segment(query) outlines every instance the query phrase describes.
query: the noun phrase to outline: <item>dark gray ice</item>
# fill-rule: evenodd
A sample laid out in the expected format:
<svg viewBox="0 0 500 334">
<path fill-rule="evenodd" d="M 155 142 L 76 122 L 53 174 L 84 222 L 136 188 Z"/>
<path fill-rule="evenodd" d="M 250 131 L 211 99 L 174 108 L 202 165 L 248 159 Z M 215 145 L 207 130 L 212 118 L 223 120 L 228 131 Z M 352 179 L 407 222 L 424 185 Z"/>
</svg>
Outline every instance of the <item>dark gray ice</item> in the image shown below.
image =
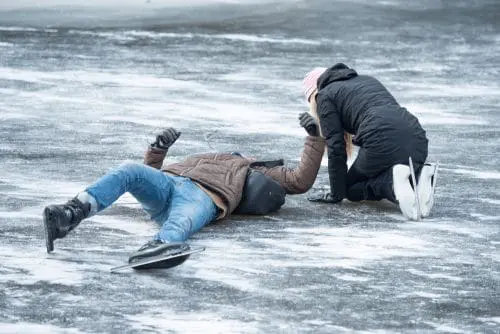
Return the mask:
<svg viewBox="0 0 500 334">
<path fill-rule="evenodd" d="M 116 15 L 107 10 L 51 6 L 22 8 L 0 5 L 0 333 L 489 333 L 500 333 L 500 56 L 500 3 L 496 1 L 419 1 L 417 5 L 399 1 L 324 1 L 289 1 L 252 5 L 242 1 L 208 6 L 164 7 Z M 423 124 L 430 140 L 429 161 L 441 163 L 435 206 L 430 217 L 420 222 L 406 221 L 396 207 L 388 202 L 317 205 L 308 202 L 305 195 L 290 196 L 279 213 L 263 217 L 236 216 L 208 226 L 189 241 L 194 245 L 205 246 L 207 251 L 192 256 L 184 265 L 168 271 L 110 273 L 109 268 L 120 265 L 158 230 L 131 196 L 124 195 L 114 206 L 85 222 L 65 239 L 56 242 L 56 253 L 45 253 L 41 215 L 45 205 L 66 201 L 110 169 L 128 161 L 140 162 L 149 141 L 164 127 L 177 127 L 183 135 L 170 151 L 168 161 L 176 161 L 189 154 L 211 151 L 237 151 L 256 157 L 283 157 L 291 168 L 297 163 L 305 134 L 298 124 L 298 114 L 308 110 L 301 93 L 301 77 L 314 66 L 327 66 L 343 61 L 359 72 L 376 76 Z M 327 187 L 327 168 L 325 159 L 314 188 Z"/>
</svg>

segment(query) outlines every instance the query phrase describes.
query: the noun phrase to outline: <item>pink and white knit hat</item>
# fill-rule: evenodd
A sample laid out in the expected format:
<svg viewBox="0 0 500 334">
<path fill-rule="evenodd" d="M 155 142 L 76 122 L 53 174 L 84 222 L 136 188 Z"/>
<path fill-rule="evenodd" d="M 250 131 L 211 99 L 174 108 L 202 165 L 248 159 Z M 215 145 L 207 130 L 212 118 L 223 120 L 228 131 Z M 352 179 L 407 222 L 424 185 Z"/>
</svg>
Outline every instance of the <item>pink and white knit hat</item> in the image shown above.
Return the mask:
<svg viewBox="0 0 500 334">
<path fill-rule="evenodd" d="M 320 76 L 328 69 L 326 68 L 320 67 L 316 67 L 311 71 L 306 74 L 305 77 L 303 81 L 303 89 L 307 102 L 310 98 L 313 93 L 317 88 L 317 81 Z"/>
</svg>

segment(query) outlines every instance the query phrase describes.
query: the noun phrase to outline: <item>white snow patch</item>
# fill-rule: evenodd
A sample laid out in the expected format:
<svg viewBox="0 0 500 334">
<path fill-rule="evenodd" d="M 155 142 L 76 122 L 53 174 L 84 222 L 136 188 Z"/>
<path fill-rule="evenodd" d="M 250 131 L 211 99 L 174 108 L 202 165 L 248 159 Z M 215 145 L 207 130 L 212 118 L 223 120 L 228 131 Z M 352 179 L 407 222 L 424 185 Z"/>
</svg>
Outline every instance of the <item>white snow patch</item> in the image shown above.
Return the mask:
<svg viewBox="0 0 500 334">
<path fill-rule="evenodd" d="M 444 170 L 448 171 L 452 173 L 464 175 L 468 175 L 474 178 L 481 179 L 500 179 L 500 172 L 496 171 L 479 171 L 467 169 L 457 169 L 441 168 Z"/>
<path fill-rule="evenodd" d="M 500 253 L 497 249 L 496 247 L 489 247 L 492 248 L 492 253 L 481 253 L 480 255 L 483 257 L 488 258 L 496 262 L 500 262 Z"/>
<path fill-rule="evenodd" d="M 53 334 L 82 334 L 86 333 L 74 328 L 63 328 L 52 325 L 46 324 L 34 324 L 18 322 L 19 323 L 0 323 L 0 333 L 11 334 L 37 333 L 42 334 L 42 333 Z"/>
<path fill-rule="evenodd" d="M 431 299 L 439 299 L 443 297 L 443 295 L 428 292 L 420 291 L 416 291 L 412 292 L 399 294 L 396 298 L 402 298 L 413 297 L 413 296 Z"/>
<path fill-rule="evenodd" d="M 298 38 L 280 38 L 275 36 L 259 35 L 237 34 L 219 34 L 211 35 L 203 34 L 199 36 L 202 36 L 207 38 L 224 39 L 249 42 L 258 43 L 267 43 L 290 44 L 318 45 L 322 43 L 320 41 Z"/>
<path fill-rule="evenodd" d="M 40 247 L 39 249 L 27 248 L 21 253 L 10 245 L 0 245 L 0 263 L 2 263 L 2 268 L 7 268 L 10 272 L 0 276 L 0 282 L 6 282 L 13 281 L 22 284 L 33 284 L 39 281 L 47 281 L 54 284 L 77 285 L 82 283 L 85 270 L 82 265 L 72 262 L 60 261 L 46 254 L 44 248 Z"/>
<path fill-rule="evenodd" d="M 91 217 L 87 223 L 92 224 L 95 226 L 99 225 L 123 231 L 134 236 L 146 237 L 150 237 L 155 234 L 159 230 L 159 226 L 156 222 L 152 221 L 141 221 L 134 218 L 128 218 L 105 215 L 101 215 L 97 214 L 97 215 Z M 123 234 L 122 238 L 127 238 L 127 234 Z"/>
<path fill-rule="evenodd" d="M 415 269 L 412 268 L 407 270 L 409 272 L 414 275 L 418 276 L 425 277 L 432 279 L 444 279 L 446 280 L 459 282 L 464 280 L 462 278 L 444 274 L 440 273 L 426 273 L 422 271 Z"/>
<path fill-rule="evenodd" d="M 500 317 L 496 317 L 486 318 L 482 317 L 484 318 L 477 318 L 480 320 L 484 322 L 492 323 L 496 323 L 500 324 Z"/>
<path fill-rule="evenodd" d="M 41 220 L 41 211 L 39 211 L 35 213 L 27 213 L 23 211 L 0 211 L 0 218 L 14 219 L 19 218 L 25 218 Z"/>
<path fill-rule="evenodd" d="M 495 216 L 485 215 L 478 213 L 471 213 L 471 216 L 476 218 L 482 221 L 499 221 L 500 223 L 500 216 Z"/>
<path fill-rule="evenodd" d="M 18 31 L 31 32 L 38 31 L 38 29 L 29 27 L 8 26 L 0 26 L 0 31 Z"/>
<path fill-rule="evenodd" d="M 419 222 L 413 222 L 402 226 L 402 228 L 410 230 L 420 230 L 428 232 L 429 230 L 444 231 L 451 234 L 465 235 L 469 237 L 482 239 L 486 237 L 491 231 L 471 224 L 471 226 L 467 227 L 463 224 L 458 226 L 455 221 L 448 221 L 442 218 L 427 218 L 423 221 Z"/>
<path fill-rule="evenodd" d="M 0 78 L 10 80 L 22 80 L 27 82 L 44 83 L 67 82 L 78 82 L 88 84 L 110 84 L 128 87 L 158 88 L 179 89 L 193 89 L 201 85 L 190 81 L 177 80 L 165 77 L 159 77 L 151 75 L 142 75 L 130 73 L 97 72 L 87 71 L 56 71 L 52 72 L 38 71 L 0 67 Z"/>
<path fill-rule="evenodd" d="M 452 333 L 459 334 L 466 333 L 470 333 L 467 331 L 465 331 L 448 325 L 431 322 L 426 321 L 425 324 L 435 327 L 433 328 L 439 332 Z"/>
<path fill-rule="evenodd" d="M 196 270 L 196 276 L 209 280 L 230 286 L 236 289 L 247 292 L 255 293 L 259 295 L 265 295 L 276 296 L 278 292 L 266 288 L 260 284 L 259 276 L 268 273 L 267 268 L 263 267 L 260 259 L 265 257 L 267 253 L 263 251 L 258 251 L 248 248 L 242 246 L 244 245 L 235 241 L 217 240 L 203 240 L 203 244 L 207 249 L 203 254 L 203 261 L 193 262 L 192 265 Z M 252 258 L 252 261 L 242 261 L 242 259 L 249 259 Z"/>
<path fill-rule="evenodd" d="M 459 125 L 484 125 L 489 123 L 477 115 L 477 114 L 473 116 L 469 115 L 464 115 L 448 112 L 442 109 L 442 106 L 435 106 L 426 104 L 408 103 L 404 105 L 411 113 L 416 115 L 422 124 L 439 124 L 446 125 L 444 124 Z"/>
<path fill-rule="evenodd" d="M 133 329 L 143 331 L 173 331 L 176 333 L 219 333 L 223 334 L 228 333 L 258 333 L 257 325 L 251 322 L 245 322 L 223 318 L 219 313 L 210 313 L 197 310 L 196 312 L 185 313 L 163 310 L 152 310 L 146 313 L 127 316 L 128 319 L 136 323 L 132 324 Z"/>
<path fill-rule="evenodd" d="M 372 278 L 367 277 L 363 277 L 351 275 L 347 275 L 346 274 L 342 275 L 335 275 L 338 279 L 346 281 L 362 282 L 366 282 L 372 280 Z"/>
<path fill-rule="evenodd" d="M 278 256 L 271 258 L 264 257 L 258 261 L 270 267 L 290 267 L 295 266 L 304 267 L 332 267 L 357 268 L 371 262 L 375 262 L 394 257 L 407 256 L 416 256 L 420 257 L 435 256 L 439 251 L 433 246 L 418 237 L 414 237 L 391 231 L 366 231 L 355 228 L 322 228 L 303 229 L 293 228 L 283 230 L 291 235 L 285 239 L 257 239 L 256 241 L 266 244 L 269 251 Z"/>
<path fill-rule="evenodd" d="M 427 82 L 423 83 L 411 82 L 400 82 L 400 87 L 407 87 L 407 93 L 415 96 L 438 97 L 480 97 L 490 96 L 493 97 L 497 97 L 500 87 L 496 86 L 479 85 L 471 84 L 453 85 L 434 83 Z"/>
<path fill-rule="evenodd" d="M 483 202 L 492 204 L 496 205 L 500 205 L 500 200 L 498 200 L 490 198 L 482 198 L 478 199 L 478 200 Z"/>
<path fill-rule="evenodd" d="M 8 191 L 9 195 L 15 196 L 21 198 L 25 198 L 29 199 L 34 198 L 41 198 L 48 194 L 39 189 L 52 189 L 51 194 L 67 200 L 70 197 L 74 197 L 77 193 L 85 188 L 85 184 L 81 183 L 68 182 L 57 179 L 44 178 L 40 177 L 35 177 L 31 174 L 24 172 L 3 169 L 4 173 L 0 174 L 0 182 L 3 182 L 7 184 L 11 184 L 17 187 L 15 190 Z"/>
<path fill-rule="evenodd" d="M 132 30 L 116 32 L 102 31 L 74 30 L 70 30 L 70 34 L 89 35 L 119 40 L 133 40 L 136 38 L 149 38 L 153 39 L 168 38 L 182 38 L 191 39 L 195 38 L 212 39 L 220 39 L 232 41 L 255 43 L 291 44 L 316 45 L 320 45 L 322 41 L 298 38 L 288 38 L 280 36 L 268 35 L 234 34 L 211 34 L 185 33 L 168 33 L 164 32 L 142 31 Z"/>
<path fill-rule="evenodd" d="M 0 115 L 0 120 L 10 120 L 17 119 L 21 120 L 32 119 L 40 118 L 39 117 L 17 113 L 7 112 L 2 111 L 2 112 Z"/>
<path fill-rule="evenodd" d="M 203 5 L 232 4 L 259 4 L 273 2 L 270 0 L 156 0 L 152 1 L 136 0 L 90 0 L 83 2 L 76 2 L 73 0 L 46 0 L 42 1 L 36 0 L 18 0 L 10 2 L 0 2 L 0 10 L 27 9 L 31 8 L 42 9 L 52 9 L 60 7 L 73 6 L 77 8 L 96 11 L 96 14 L 100 13 L 105 17 L 107 10 L 112 9 L 116 12 L 119 8 L 121 12 L 125 10 L 132 11 L 137 15 L 162 8 Z"/>
</svg>

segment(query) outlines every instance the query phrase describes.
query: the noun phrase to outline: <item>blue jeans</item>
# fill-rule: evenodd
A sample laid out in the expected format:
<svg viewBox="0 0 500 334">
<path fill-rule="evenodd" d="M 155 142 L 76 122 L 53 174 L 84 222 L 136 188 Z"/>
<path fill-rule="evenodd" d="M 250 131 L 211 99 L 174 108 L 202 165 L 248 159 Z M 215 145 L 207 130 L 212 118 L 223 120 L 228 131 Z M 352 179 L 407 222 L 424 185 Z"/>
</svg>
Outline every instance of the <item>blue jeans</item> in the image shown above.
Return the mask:
<svg viewBox="0 0 500 334">
<path fill-rule="evenodd" d="M 161 224 L 161 229 L 153 238 L 165 242 L 181 242 L 187 240 L 190 236 L 217 217 L 217 208 L 211 197 L 188 178 L 170 175 L 146 165 L 134 163 L 128 163 L 108 173 L 85 190 L 96 200 L 98 206 L 97 211 L 101 211 L 111 205 L 124 193 L 128 192 L 140 202 L 144 210 L 150 215 L 152 219 Z"/>
</svg>

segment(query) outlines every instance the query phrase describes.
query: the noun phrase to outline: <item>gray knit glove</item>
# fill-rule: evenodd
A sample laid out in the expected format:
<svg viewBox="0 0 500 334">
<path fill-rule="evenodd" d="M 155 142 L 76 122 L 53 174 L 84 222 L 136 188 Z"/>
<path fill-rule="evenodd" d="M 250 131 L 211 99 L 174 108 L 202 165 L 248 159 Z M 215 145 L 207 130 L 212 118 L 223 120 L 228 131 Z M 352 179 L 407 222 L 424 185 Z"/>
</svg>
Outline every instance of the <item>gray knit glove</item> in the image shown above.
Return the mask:
<svg viewBox="0 0 500 334">
<path fill-rule="evenodd" d="M 305 128 L 306 132 L 311 136 L 319 136 L 319 129 L 318 125 L 316 121 L 309 113 L 305 112 L 299 115 L 300 125 Z"/>
<path fill-rule="evenodd" d="M 151 147 L 167 151 L 175 142 L 179 137 L 182 133 L 173 128 L 167 128 L 167 129 L 162 132 L 162 133 L 157 135 L 156 138 L 155 142 L 151 144 Z"/>
</svg>

